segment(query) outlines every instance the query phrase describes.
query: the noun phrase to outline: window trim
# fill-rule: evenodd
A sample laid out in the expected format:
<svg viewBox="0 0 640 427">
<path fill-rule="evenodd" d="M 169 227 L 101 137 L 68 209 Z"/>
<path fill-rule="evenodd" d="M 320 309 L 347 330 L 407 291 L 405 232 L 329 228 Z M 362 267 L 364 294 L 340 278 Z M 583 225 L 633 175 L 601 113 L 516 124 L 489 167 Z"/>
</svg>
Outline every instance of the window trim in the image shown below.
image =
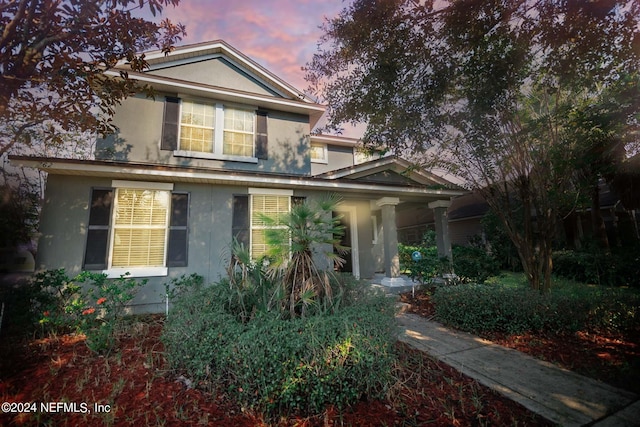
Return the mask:
<svg viewBox="0 0 640 427">
<path fill-rule="evenodd" d="M 257 107 L 238 106 L 210 100 L 204 100 L 190 97 L 184 98 L 179 96 L 178 123 L 176 148 L 173 152 L 174 157 L 185 157 L 207 159 L 252 163 L 257 164 L 259 159 L 256 154 L 257 119 Z M 180 148 L 181 132 L 182 124 L 181 120 L 182 114 L 182 107 L 184 102 L 203 103 L 213 106 L 215 111 L 213 132 L 214 136 L 213 146 L 213 153 L 205 152 L 185 150 Z M 254 121 L 252 138 L 253 148 L 253 156 L 243 156 L 223 154 L 224 146 L 224 134 L 225 130 L 224 125 L 225 109 L 227 108 L 248 111 L 252 112 Z"/>
<path fill-rule="evenodd" d="M 313 158 L 310 153 L 310 158 L 311 163 L 329 164 L 328 163 L 328 146 L 327 144 L 317 143 L 311 143 L 310 146 L 310 151 L 311 153 L 311 149 L 315 146 L 321 148 L 322 148 L 322 157 L 320 158 Z"/>
</svg>

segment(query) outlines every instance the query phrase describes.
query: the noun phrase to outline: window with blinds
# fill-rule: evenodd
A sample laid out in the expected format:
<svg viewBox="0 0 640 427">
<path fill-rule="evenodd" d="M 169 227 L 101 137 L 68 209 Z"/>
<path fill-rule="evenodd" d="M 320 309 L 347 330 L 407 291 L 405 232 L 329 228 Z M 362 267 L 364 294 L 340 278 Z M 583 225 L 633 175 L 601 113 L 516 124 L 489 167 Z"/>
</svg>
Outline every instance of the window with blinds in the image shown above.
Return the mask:
<svg viewBox="0 0 640 427">
<path fill-rule="evenodd" d="M 111 267 L 152 267 L 165 265 L 167 235 L 171 198 L 171 192 L 162 190 L 116 188 L 112 240 Z"/>
<path fill-rule="evenodd" d="M 256 194 L 251 196 L 251 258 L 258 259 L 266 254 L 268 246 L 265 237 L 265 230 L 275 228 L 286 228 L 279 224 L 279 220 L 290 211 L 290 196 L 270 195 L 260 195 Z M 268 224 L 263 220 L 263 215 L 276 220 L 275 224 Z"/>
</svg>

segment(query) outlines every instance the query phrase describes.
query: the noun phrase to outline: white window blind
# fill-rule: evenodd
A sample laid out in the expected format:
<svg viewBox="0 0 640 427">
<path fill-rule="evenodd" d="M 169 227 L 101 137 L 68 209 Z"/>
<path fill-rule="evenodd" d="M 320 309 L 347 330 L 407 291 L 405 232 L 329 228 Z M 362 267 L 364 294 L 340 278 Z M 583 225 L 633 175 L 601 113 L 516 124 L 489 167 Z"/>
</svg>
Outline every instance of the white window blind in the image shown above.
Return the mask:
<svg viewBox="0 0 640 427">
<path fill-rule="evenodd" d="M 162 190 L 117 188 L 116 191 L 113 227 L 111 262 L 111 267 L 145 267 L 164 266 L 165 262 L 168 220 L 170 211 L 171 192 Z"/>
<path fill-rule="evenodd" d="M 254 194 L 251 199 L 251 255 L 253 259 L 258 259 L 266 254 L 268 247 L 265 237 L 265 229 L 284 228 L 278 221 L 282 216 L 290 211 L 290 196 L 268 195 L 262 195 Z M 275 225 L 266 224 L 262 216 L 263 215 L 267 216 L 276 220 Z"/>
<path fill-rule="evenodd" d="M 311 144 L 310 149 L 310 160 L 318 162 L 323 162 L 323 163 L 327 161 L 327 146 L 324 144 Z"/>
</svg>

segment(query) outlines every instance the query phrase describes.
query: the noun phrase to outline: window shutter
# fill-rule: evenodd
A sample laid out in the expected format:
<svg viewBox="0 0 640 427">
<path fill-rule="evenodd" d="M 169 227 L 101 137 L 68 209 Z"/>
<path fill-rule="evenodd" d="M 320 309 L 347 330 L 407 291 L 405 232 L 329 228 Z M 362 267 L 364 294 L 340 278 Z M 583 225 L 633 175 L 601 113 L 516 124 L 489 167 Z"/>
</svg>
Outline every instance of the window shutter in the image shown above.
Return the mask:
<svg viewBox="0 0 640 427">
<path fill-rule="evenodd" d="M 169 230 L 169 238 L 167 254 L 167 267 L 183 267 L 188 265 L 188 234 L 189 204 L 189 193 L 172 193 L 171 212 Z"/>
<path fill-rule="evenodd" d="M 255 155 L 259 159 L 265 160 L 268 159 L 268 147 L 267 124 L 267 112 L 262 110 L 256 111 L 256 116 L 257 120 L 256 127 Z"/>
<path fill-rule="evenodd" d="M 233 238 L 237 240 L 240 243 L 244 244 L 245 248 L 249 249 L 250 239 L 249 208 L 249 195 L 233 195 L 233 205 L 232 234 Z"/>
<path fill-rule="evenodd" d="M 162 131 L 161 150 L 176 150 L 178 145 L 179 116 L 180 98 L 167 96 L 165 99 L 163 129 Z"/>
<path fill-rule="evenodd" d="M 113 189 L 100 189 L 94 188 L 92 191 L 89 208 L 89 218 L 85 251 L 85 255 L 83 265 L 83 269 L 88 270 L 101 270 L 107 268 L 107 258 L 109 234 L 109 228 L 111 217 L 111 211 L 113 203 Z"/>
<path fill-rule="evenodd" d="M 304 204 L 306 201 L 306 197 L 302 196 L 292 196 L 291 199 L 291 206 L 294 207 L 300 206 Z"/>
</svg>

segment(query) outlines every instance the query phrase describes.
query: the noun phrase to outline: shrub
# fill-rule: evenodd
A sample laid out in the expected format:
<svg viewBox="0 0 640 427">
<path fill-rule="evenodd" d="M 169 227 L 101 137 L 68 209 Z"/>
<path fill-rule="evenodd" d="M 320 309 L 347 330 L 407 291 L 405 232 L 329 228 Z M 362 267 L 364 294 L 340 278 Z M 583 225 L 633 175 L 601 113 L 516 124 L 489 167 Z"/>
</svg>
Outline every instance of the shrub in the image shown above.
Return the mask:
<svg viewBox="0 0 640 427">
<path fill-rule="evenodd" d="M 456 274 L 465 282 L 471 282 L 484 283 L 490 277 L 500 274 L 500 264 L 482 248 L 457 245 L 452 246 L 453 268 Z"/>
<path fill-rule="evenodd" d="M 271 279 L 282 286 L 282 297 L 280 301 L 289 312 L 291 317 L 305 316 L 309 308 L 325 310 L 330 309 L 333 303 L 332 287 L 330 283 L 334 265 L 342 266 L 349 248 L 342 246 L 341 237 L 344 233 L 345 227 L 340 224 L 340 217 L 335 217 L 334 212 L 341 199 L 335 195 L 329 195 L 322 199 L 311 203 L 306 201 L 292 206 L 290 212 L 275 219 L 267 215 L 261 215 L 260 219 L 264 224 L 278 227 L 265 229 L 265 240 L 267 244 L 268 263 L 266 269 Z M 328 265 L 319 266 L 317 260 L 322 257 Z"/>
<path fill-rule="evenodd" d="M 476 282 L 483 283 L 486 279 L 499 273 L 499 263 L 481 248 L 456 245 L 452 247 L 453 266 L 447 258 L 439 258 L 436 246 L 411 246 L 399 244 L 400 268 L 413 280 L 423 283 L 452 270 L 460 277 L 462 282 Z M 412 254 L 417 251 L 421 254 L 421 258 L 417 261 L 412 258 Z"/>
<path fill-rule="evenodd" d="M 413 246 L 398 244 L 400 269 L 413 280 L 422 283 L 427 282 L 442 273 L 446 262 L 442 260 L 438 257 L 437 248 L 434 246 Z M 420 252 L 421 258 L 417 261 L 412 258 L 413 252 Z"/>
<path fill-rule="evenodd" d="M 330 313 L 284 319 L 275 312 L 259 312 L 251 321 L 243 322 L 228 310 L 227 293 L 220 284 L 179 297 L 166 324 L 162 339 L 172 368 L 183 372 L 201 385 L 221 387 L 241 405 L 272 419 L 291 413 L 312 414 L 322 412 L 327 404 L 342 407 L 352 404 L 364 397 L 375 398 L 383 395 L 390 380 L 390 370 L 393 363 L 394 319 L 393 302 L 382 296 L 360 296 L 355 304 L 343 306 Z"/>
<path fill-rule="evenodd" d="M 98 353 L 109 353 L 116 346 L 116 334 L 120 329 L 127 305 L 135 296 L 140 287 L 146 284 L 147 280 L 139 282 L 134 279 L 123 276 L 113 279 L 108 279 L 106 275 L 99 273 L 83 272 L 73 280 L 90 285 L 81 290 L 86 306 L 82 312 L 82 319 L 78 328 L 87 336 L 86 344 L 91 350 Z"/>
<path fill-rule="evenodd" d="M 631 332 L 637 325 L 640 318 L 640 295 L 617 289 L 578 287 L 573 284 L 570 288 L 555 290 L 548 294 L 542 294 L 527 287 L 507 288 L 497 285 L 482 285 L 468 284 L 457 286 L 437 289 L 433 297 L 438 319 L 448 325 L 473 333 L 494 332 L 519 333 L 530 331 L 570 332 L 580 330 L 595 332 L 605 330 L 623 334 Z"/>
<path fill-rule="evenodd" d="M 204 284 L 204 277 L 194 273 L 188 276 L 184 274 L 178 277 L 171 279 L 169 283 L 165 283 L 165 294 L 164 296 L 172 300 L 179 295 L 189 291 L 190 290 L 196 288 L 201 288 Z"/>
<path fill-rule="evenodd" d="M 582 282 L 610 286 L 620 286 L 624 285 L 640 287 L 640 252 L 639 248 L 626 248 L 625 250 L 608 254 L 598 250 L 571 251 L 573 250 L 557 251 L 553 253 L 554 273 L 559 276 Z"/>
<path fill-rule="evenodd" d="M 517 249 L 505 229 L 504 225 L 498 216 L 490 209 L 481 220 L 481 224 L 483 233 L 490 248 L 490 252 L 492 256 L 499 264 L 501 269 L 512 271 L 523 271 L 522 264 Z"/>
<path fill-rule="evenodd" d="M 126 305 L 133 299 L 139 288 L 145 284 L 146 280 L 141 282 L 122 276 L 116 279 L 108 279 L 105 274 L 83 272 L 73 278 L 69 278 L 64 269 L 42 271 L 35 275 L 29 287 L 31 298 L 31 310 L 41 326 L 43 333 L 54 333 L 76 331 L 83 333 L 87 336 L 86 343 L 91 350 L 101 353 L 110 352 L 115 347 L 115 336 L 125 313 Z"/>
<path fill-rule="evenodd" d="M 31 299 L 31 305 L 30 310 L 42 327 L 42 333 L 66 333 L 78 328 L 81 320 L 82 312 L 85 307 L 85 300 L 81 292 L 81 288 L 73 279 L 69 278 L 64 269 L 54 269 L 37 273 L 28 285 Z"/>
</svg>

